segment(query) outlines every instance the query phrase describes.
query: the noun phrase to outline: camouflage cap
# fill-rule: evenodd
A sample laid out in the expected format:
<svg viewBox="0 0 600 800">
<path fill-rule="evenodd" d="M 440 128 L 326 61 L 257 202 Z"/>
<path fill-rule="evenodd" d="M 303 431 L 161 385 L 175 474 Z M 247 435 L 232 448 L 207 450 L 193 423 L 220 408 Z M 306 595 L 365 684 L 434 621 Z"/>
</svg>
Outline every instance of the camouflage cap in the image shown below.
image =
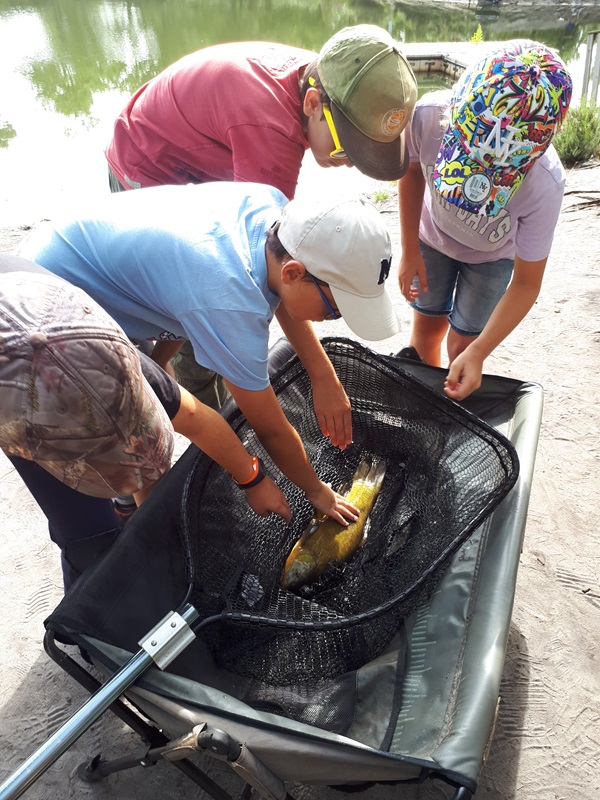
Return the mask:
<svg viewBox="0 0 600 800">
<path fill-rule="evenodd" d="M 173 428 L 157 397 L 143 377 L 137 352 L 117 323 L 84 292 L 56 276 L 18 271 L 0 274 L 0 445 L 8 454 L 33 460 L 71 488 L 96 497 L 115 497 L 133 493 L 161 477 L 170 467 L 173 445 Z"/>
</svg>

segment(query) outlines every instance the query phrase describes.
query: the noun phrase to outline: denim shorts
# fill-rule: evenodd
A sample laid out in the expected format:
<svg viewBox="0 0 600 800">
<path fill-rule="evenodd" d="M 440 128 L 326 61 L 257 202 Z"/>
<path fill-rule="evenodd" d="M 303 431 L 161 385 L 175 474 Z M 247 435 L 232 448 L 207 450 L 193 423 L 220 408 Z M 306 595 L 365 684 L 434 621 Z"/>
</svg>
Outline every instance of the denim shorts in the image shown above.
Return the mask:
<svg viewBox="0 0 600 800">
<path fill-rule="evenodd" d="M 420 242 L 421 253 L 425 264 L 428 283 L 428 291 L 420 294 L 418 300 L 411 304 L 416 311 L 428 316 L 448 316 L 451 327 L 460 334 L 467 336 L 476 336 L 480 334 L 505 291 L 511 279 L 514 263 L 513 259 L 503 259 L 476 264 L 470 264 L 456 260 Z M 414 285 L 419 286 L 418 278 L 414 278 Z"/>
</svg>

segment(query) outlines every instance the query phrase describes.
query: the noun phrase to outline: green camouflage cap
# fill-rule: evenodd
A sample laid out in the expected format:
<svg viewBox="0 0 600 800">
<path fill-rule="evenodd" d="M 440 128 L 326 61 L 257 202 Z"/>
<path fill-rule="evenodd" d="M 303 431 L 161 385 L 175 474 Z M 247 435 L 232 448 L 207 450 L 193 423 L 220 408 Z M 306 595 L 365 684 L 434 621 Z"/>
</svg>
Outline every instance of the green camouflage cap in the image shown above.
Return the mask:
<svg viewBox="0 0 600 800">
<path fill-rule="evenodd" d="M 131 494 L 158 480 L 170 467 L 174 441 L 173 428 L 162 405 L 142 374 L 138 353 L 116 322 L 90 297 L 80 289 L 49 273 L 34 274 L 23 258 L 23 271 L 0 273 L 0 447 L 9 454 L 34 461 L 70 488 L 97 497 L 113 497 Z M 14 268 L 21 270 L 19 263 L 13 258 Z"/>
<path fill-rule="evenodd" d="M 331 111 L 341 144 L 353 164 L 363 173 L 378 180 L 396 180 L 406 172 L 408 161 L 402 133 L 411 116 L 417 97 L 417 84 L 414 74 L 399 45 L 384 29 L 374 25 L 363 24 L 342 29 L 324 44 L 318 58 L 318 71 L 321 82 L 331 101 Z"/>
</svg>

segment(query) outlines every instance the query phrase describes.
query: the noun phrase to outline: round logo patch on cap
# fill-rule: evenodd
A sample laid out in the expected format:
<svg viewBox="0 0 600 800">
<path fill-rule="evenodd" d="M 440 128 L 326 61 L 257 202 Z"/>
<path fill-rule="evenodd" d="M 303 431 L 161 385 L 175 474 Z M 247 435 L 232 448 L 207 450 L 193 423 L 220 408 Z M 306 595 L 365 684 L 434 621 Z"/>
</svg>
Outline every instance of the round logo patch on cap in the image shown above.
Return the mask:
<svg viewBox="0 0 600 800">
<path fill-rule="evenodd" d="M 474 205 L 480 205 L 488 199 L 492 191 L 492 183 L 489 177 L 484 173 L 477 172 L 471 174 L 464 182 L 462 186 L 462 193 L 466 200 Z"/>
<path fill-rule="evenodd" d="M 381 127 L 382 133 L 386 136 L 391 137 L 395 136 L 399 128 L 403 130 L 406 118 L 406 110 L 402 108 L 396 108 L 387 112 L 383 117 Z"/>
</svg>

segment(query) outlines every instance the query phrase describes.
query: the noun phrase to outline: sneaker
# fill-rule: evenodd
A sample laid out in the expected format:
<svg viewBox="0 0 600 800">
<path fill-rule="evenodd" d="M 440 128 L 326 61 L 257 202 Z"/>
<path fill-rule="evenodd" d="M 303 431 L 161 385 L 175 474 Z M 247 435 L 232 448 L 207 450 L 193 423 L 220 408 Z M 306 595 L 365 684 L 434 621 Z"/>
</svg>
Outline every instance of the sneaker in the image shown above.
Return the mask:
<svg viewBox="0 0 600 800">
<path fill-rule="evenodd" d="M 418 353 L 414 347 L 409 345 L 401 349 L 396 355 L 401 358 L 407 359 L 419 362 L 422 361 Z"/>
</svg>

